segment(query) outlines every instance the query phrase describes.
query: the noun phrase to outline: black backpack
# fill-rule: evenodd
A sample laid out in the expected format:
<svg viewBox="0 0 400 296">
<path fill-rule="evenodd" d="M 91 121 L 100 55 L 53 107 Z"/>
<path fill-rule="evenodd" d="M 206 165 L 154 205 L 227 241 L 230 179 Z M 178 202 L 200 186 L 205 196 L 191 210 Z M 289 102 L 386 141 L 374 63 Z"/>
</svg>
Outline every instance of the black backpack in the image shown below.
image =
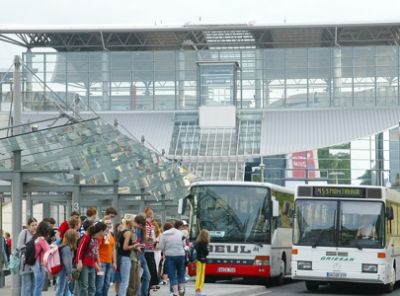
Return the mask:
<svg viewBox="0 0 400 296">
<path fill-rule="evenodd" d="M 36 261 L 35 254 L 35 240 L 33 237 L 27 244 L 26 242 L 25 260 L 25 264 L 28 265 L 32 266 L 34 265 Z"/>
</svg>

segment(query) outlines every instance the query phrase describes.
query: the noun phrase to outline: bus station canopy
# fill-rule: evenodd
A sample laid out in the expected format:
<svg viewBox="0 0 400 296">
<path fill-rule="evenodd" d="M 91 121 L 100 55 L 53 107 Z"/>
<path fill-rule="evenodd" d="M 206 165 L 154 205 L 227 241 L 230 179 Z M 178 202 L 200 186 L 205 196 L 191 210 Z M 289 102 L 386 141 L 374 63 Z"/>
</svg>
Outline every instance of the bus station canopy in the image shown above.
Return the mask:
<svg viewBox="0 0 400 296">
<path fill-rule="evenodd" d="M 30 173 L 28 179 L 24 178 L 24 182 L 33 184 L 60 185 L 74 184 L 74 177 L 78 175 L 81 185 L 94 185 L 90 188 L 100 187 L 106 185 L 118 184 L 118 192 L 136 195 L 147 195 L 157 199 L 172 199 L 184 195 L 186 190 L 182 173 L 177 163 L 169 161 L 137 140 L 129 137 L 120 132 L 117 127 L 110 124 L 97 117 L 86 119 L 76 119 L 64 113 L 58 117 L 36 123 L 30 123 L 21 127 L 22 131 L 19 135 L 6 135 L 0 139 L 0 173 L 13 171 L 13 152 L 21 150 L 21 169 L 25 172 L 38 172 L 38 174 Z"/>
</svg>

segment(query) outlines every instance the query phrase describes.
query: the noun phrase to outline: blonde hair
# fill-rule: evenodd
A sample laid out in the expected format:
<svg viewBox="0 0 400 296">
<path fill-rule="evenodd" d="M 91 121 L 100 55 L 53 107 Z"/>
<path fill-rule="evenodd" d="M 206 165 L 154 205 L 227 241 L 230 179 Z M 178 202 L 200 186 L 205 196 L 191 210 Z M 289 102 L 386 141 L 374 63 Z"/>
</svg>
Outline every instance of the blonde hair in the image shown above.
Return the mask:
<svg viewBox="0 0 400 296">
<path fill-rule="evenodd" d="M 78 234 L 76 230 L 72 229 L 68 229 L 65 233 L 63 238 L 62 245 L 68 245 L 73 251 L 77 249 L 77 236 Z"/>
<path fill-rule="evenodd" d="M 124 217 L 123 217 L 121 222 L 122 228 L 130 228 L 130 225 L 131 227 L 135 218 L 135 215 L 131 214 L 125 214 Z"/>
<path fill-rule="evenodd" d="M 204 229 L 202 229 L 199 233 L 196 240 L 197 243 L 209 243 L 210 241 L 209 234 L 208 230 Z"/>
</svg>

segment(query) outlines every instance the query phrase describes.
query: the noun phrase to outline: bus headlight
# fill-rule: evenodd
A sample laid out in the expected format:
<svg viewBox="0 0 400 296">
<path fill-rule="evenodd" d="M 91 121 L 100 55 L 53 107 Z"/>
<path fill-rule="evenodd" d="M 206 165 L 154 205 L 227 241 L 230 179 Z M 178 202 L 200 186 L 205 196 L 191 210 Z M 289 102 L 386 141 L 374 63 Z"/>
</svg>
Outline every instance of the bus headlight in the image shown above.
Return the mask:
<svg viewBox="0 0 400 296">
<path fill-rule="evenodd" d="M 312 270 L 312 262 L 310 261 L 298 261 L 297 264 L 297 269 L 302 270 Z"/>
<path fill-rule="evenodd" d="M 378 265 L 376 264 L 362 264 L 362 272 L 367 273 L 377 273 L 378 271 Z"/>
</svg>

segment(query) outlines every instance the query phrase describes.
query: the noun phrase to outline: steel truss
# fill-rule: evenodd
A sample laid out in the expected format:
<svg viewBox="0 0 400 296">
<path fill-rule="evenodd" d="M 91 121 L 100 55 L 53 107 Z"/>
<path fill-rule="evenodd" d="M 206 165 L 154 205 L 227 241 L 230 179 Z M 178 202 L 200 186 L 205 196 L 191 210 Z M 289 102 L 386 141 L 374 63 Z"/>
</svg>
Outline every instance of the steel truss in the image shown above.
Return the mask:
<svg viewBox="0 0 400 296">
<path fill-rule="evenodd" d="M 259 48 L 300 47 L 352 46 L 361 45 L 398 45 L 400 40 L 400 25 L 396 24 L 378 25 L 369 25 L 316 26 L 267 27 L 223 25 L 215 26 L 189 26 L 172 29 L 149 29 L 87 30 L 83 29 L 70 31 L 64 30 L 34 30 L 30 29 L 22 30 L 0 30 L 0 40 L 9 43 L 27 48 L 48 47 L 61 51 L 78 51 L 82 50 L 89 51 L 110 50 L 114 51 L 143 50 L 173 50 L 185 48 L 196 49 L 208 49 L 224 47 L 252 47 Z"/>
</svg>

